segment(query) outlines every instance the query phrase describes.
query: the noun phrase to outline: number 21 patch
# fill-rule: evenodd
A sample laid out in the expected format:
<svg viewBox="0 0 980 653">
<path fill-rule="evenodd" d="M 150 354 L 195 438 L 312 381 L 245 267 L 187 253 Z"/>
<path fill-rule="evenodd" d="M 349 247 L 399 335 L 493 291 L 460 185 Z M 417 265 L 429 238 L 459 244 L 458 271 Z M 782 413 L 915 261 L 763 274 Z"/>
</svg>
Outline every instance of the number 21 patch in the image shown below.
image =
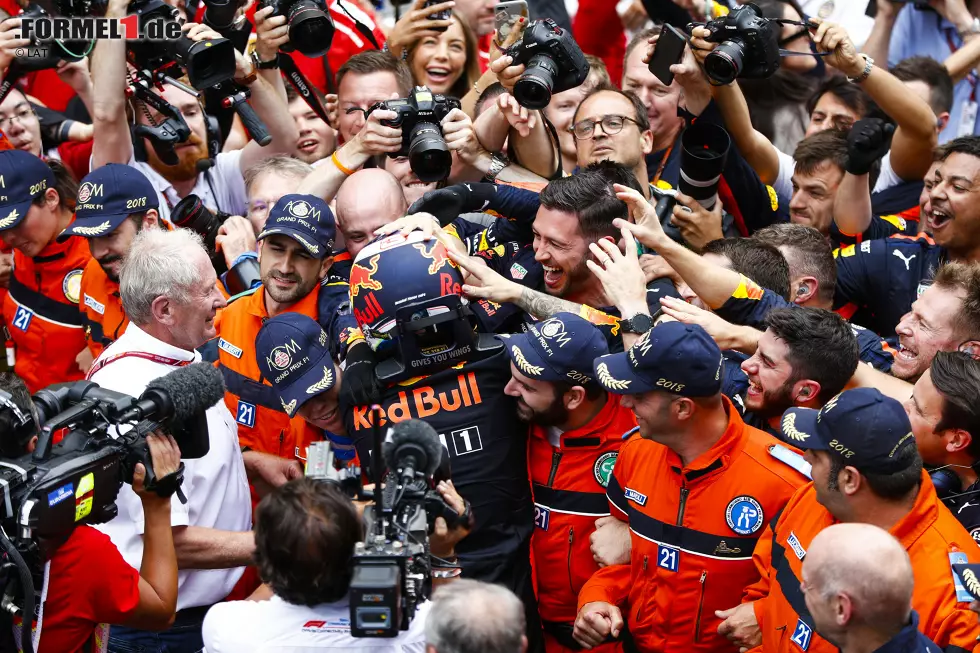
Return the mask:
<svg viewBox="0 0 980 653">
<path fill-rule="evenodd" d="M 801 648 L 803 651 L 807 651 L 812 637 L 812 630 L 810 626 L 801 619 L 799 619 L 794 630 L 791 641 Z"/>
<path fill-rule="evenodd" d="M 661 544 L 658 544 L 658 554 L 657 563 L 658 567 L 665 569 L 672 572 L 677 572 L 679 560 L 679 549 Z"/>
<path fill-rule="evenodd" d="M 22 306 L 18 306 L 13 321 L 13 325 L 14 327 L 26 332 L 29 328 L 31 322 L 34 315 L 32 311 Z"/>
<path fill-rule="evenodd" d="M 249 403 L 239 400 L 236 413 L 236 421 L 241 424 L 250 428 L 254 427 L 256 414 L 256 408 L 254 404 Z"/>
</svg>

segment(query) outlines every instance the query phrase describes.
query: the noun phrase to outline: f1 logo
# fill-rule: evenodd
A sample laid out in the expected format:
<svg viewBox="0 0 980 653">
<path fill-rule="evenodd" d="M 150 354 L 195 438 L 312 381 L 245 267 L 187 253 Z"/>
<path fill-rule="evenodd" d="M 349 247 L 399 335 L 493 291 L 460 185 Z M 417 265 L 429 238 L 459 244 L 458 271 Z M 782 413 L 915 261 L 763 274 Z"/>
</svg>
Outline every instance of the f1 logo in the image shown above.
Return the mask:
<svg viewBox="0 0 980 653">
<path fill-rule="evenodd" d="M 254 404 L 249 403 L 239 400 L 236 413 L 236 422 L 250 428 L 254 428 L 256 413 L 256 408 Z"/>
<path fill-rule="evenodd" d="M 22 306 L 18 306 L 13 321 L 13 326 L 23 331 L 27 331 L 34 315 L 32 311 Z"/>
<path fill-rule="evenodd" d="M 802 619 L 799 619 L 792 636 L 791 641 L 799 646 L 803 651 L 807 651 L 812 637 L 812 630 L 809 625 L 805 623 Z"/>
</svg>

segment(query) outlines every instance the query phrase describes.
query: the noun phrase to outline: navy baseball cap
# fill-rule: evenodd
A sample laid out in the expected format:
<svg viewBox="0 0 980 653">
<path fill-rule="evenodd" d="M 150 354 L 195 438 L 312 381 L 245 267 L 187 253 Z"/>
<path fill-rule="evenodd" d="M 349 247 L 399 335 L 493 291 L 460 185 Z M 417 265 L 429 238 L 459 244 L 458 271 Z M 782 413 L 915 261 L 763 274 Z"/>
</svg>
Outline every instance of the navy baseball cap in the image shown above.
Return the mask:
<svg viewBox="0 0 980 653">
<path fill-rule="evenodd" d="M 34 199 L 44 195 L 47 189 L 55 187 L 56 179 L 51 169 L 44 161 L 30 153 L 18 150 L 7 150 L 0 152 L 0 231 L 16 227 L 26 215 Z"/>
<path fill-rule="evenodd" d="M 129 165 L 109 163 L 91 172 L 82 180 L 77 195 L 75 219 L 56 239 L 60 242 L 73 235 L 89 238 L 108 235 L 114 230 L 130 215 L 159 207 L 158 195 L 147 177 L 139 170 Z"/>
<path fill-rule="evenodd" d="M 781 423 L 781 434 L 786 441 L 802 449 L 833 451 L 844 459 L 845 463 L 862 471 L 886 474 L 901 471 L 907 466 L 900 461 L 900 455 L 907 449 L 916 447 L 909 419 L 902 404 L 873 388 L 858 388 L 840 393 L 819 410 L 799 407 L 789 409 L 784 413 Z"/>
<path fill-rule="evenodd" d="M 722 370 L 724 361 L 721 350 L 702 327 L 671 321 L 659 324 L 642 336 L 628 351 L 599 357 L 594 362 L 596 378 L 610 392 L 617 394 L 637 394 L 652 391 L 660 391 L 688 397 L 707 397 L 717 395 L 722 389 Z"/>
<path fill-rule="evenodd" d="M 608 353 L 607 341 L 598 328 L 583 318 L 568 312 L 558 314 L 547 320 L 529 325 L 527 332 L 508 335 L 500 334 L 511 360 L 520 372 L 529 378 L 553 382 L 565 381 L 578 384 L 588 383 L 593 379 L 592 360 Z"/>
<path fill-rule="evenodd" d="M 281 234 L 292 238 L 305 247 L 310 254 L 319 259 L 325 258 L 331 254 L 335 237 L 335 222 L 333 214 L 327 203 L 317 196 L 304 194 L 288 194 L 279 199 L 271 209 L 262 231 L 256 239 L 261 240 L 273 234 Z"/>
<path fill-rule="evenodd" d="M 296 313 L 284 313 L 266 321 L 260 330 L 255 340 L 256 360 L 264 378 L 269 381 L 279 395 L 284 410 L 290 418 L 309 399 L 332 388 L 337 380 L 336 370 L 327 345 L 328 336 L 317 322 L 308 316 Z"/>
</svg>

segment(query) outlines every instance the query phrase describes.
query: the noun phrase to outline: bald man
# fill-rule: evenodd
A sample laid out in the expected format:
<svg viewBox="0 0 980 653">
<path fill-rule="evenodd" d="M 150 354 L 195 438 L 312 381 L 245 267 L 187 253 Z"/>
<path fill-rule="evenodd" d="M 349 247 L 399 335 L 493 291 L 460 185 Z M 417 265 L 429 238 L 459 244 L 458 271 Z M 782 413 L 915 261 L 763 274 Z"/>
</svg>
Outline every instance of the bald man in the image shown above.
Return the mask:
<svg viewBox="0 0 980 653">
<path fill-rule="evenodd" d="M 346 248 L 352 259 L 375 237 L 375 230 L 405 215 L 407 208 L 407 203 L 401 186 L 395 177 L 390 173 L 378 168 L 370 168 L 357 171 L 347 178 L 341 186 L 336 197 L 336 208 L 337 226 L 343 235 Z"/>
<path fill-rule="evenodd" d="M 918 630 L 918 614 L 912 609 L 913 573 L 910 559 L 903 546 L 885 530 L 869 524 L 847 523 L 833 525 L 820 532 L 812 541 L 803 561 L 801 586 L 806 604 L 818 633 L 845 653 L 940 653 L 941 649 Z"/>
</svg>

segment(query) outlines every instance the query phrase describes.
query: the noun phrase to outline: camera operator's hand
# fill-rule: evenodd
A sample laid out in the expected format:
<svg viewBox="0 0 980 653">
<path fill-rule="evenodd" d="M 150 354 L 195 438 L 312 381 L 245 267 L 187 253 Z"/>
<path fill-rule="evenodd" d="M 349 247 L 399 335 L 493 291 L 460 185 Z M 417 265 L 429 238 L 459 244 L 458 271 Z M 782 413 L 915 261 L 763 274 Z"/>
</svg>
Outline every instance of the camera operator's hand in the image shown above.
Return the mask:
<svg viewBox="0 0 980 653">
<path fill-rule="evenodd" d="M 350 142 L 352 146 L 358 154 L 369 157 L 374 155 L 398 152 L 402 145 L 402 127 L 390 127 L 380 123 L 384 120 L 395 120 L 399 115 L 394 111 L 378 109 L 370 113 L 366 120 L 365 125 Z"/>
<path fill-rule="evenodd" d="M 452 109 L 442 120 L 441 125 L 446 143 L 448 148 L 456 153 L 461 161 L 467 165 L 474 166 L 480 157 L 489 155 L 483 147 L 477 137 L 470 117 L 460 109 Z"/>
<path fill-rule="evenodd" d="M 740 647 L 741 652 L 761 645 L 762 641 L 761 633 L 754 609 L 754 602 L 747 602 L 727 610 L 721 610 L 715 611 L 715 616 L 724 620 L 718 627 L 718 633 L 728 639 L 734 644 Z"/>
<path fill-rule="evenodd" d="M 634 0 L 619 17 L 625 30 L 630 31 L 637 31 L 643 28 L 649 18 L 641 0 Z"/>
<path fill-rule="evenodd" d="M 452 185 L 445 188 L 428 191 L 410 206 L 407 213 L 427 213 L 432 215 L 444 226 L 449 224 L 463 213 L 476 212 L 482 212 L 489 204 L 497 190 L 496 184 L 487 183 L 466 183 Z"/>
<path fill-rule="evenodd" d="M 229 216 L 219 227 L 215 240 L 216 248 L 223 253 L 228 269 L 232 268 L 237 258 L 245 252 L 256 251 L 256 242 L 254 229 L 246 218 L 239 216 Z"/>
<path fill-rule="evenodd" d="M 629 230 L 623 229 L 625 255 L 613 241 L 604 238 L 596 243 L 590 244 L 589 248 L 595 260 L 587 260 L 586 265 L 601 282 L 608 301 L 617 308 L 624 317 L 648 312 L 646 297 L 646 280 L 638 259 L 635 240 Z"/>
<path fill-rule="evenodd" d="M 453 250 L 449 250 L 449 258 L 463 270 L 466 283 L 462 288 L 463 294 L 472 299 L 485 299 L 498 303 L 516 302 L 520 297 L 524 287 L 504 277 L 490 268 L 479 258 L 462 255 Z"/>
<path fill-rule="evenodd" d="M 525 70 L 525 65 L 512 65 L 514 60 L 510 55 L 504 55 L 490 63 L 490 69 L 497 75 L 497 79 L 508 92 L 512 92 L 516 83 Z"/>
<path fill-rule="evenodd" d="M 889 150 L 891 145 L 891 137 L 895 130 L 895 126 L 878 118 L 865 118 L 855 123 L 848 134 L 848 147 L 846 171 L 857 176 L 868 174 L 875 162 L 882 158 Z"/>
<path fill-rule="evenodd" d="M 710 52 L 716 48 L 718 44 L 705 40 L 710 36 L 710 32 L 707 28 L 700 26 L 695 26 L 691 32 L 691 40 L 689 44 L 692 53 L 699 65 L 703 66 L 705 59 Z"/>
<path fill-rule="evenodd" d="M 430 539 L 430 550 L 433 555 L 445 559 L 449 559 L 455 556 L 454 546 L 469 534 L 473 526 L 473 521 L 471 512 L 469 523 L 456 526 L 450 530 L 444 518 L 439 516 L 435 521 L 433 533 Z M 440 481 L 436 489 L 448 505 L 458 514 L 462 516 L 466 510 L 466 503 L 456 491 L 451 481 Z"/>
<path fill-rule="evenodd" d="M 722 205 L 719 199 L 716 203 L 714 208 L 710 211 L 706 209 L 695 199 L 679 192 L 676 196 L 677 202 L 674 207 L 670 223 L 678 228 L 682 236 L 691 247 L 699 252 L 708 242 L 724 237 L 722 226 Z"/>
<path fill-rule="evenodd" d="M 837 24 L 824 21 L 817 16 L 808 20 L 811 24 L 817 26 L 813 33 L 812 38 L 818 52 L 830 52 L 830 54 L 824 57 L 826 64 L 835 68 L 849 77 L 860 77 L 865 67 L 865 57 L 860 54 L 844 28 Z"/>
<path fill-rule="evenodd" d="M 76 62 L 70 62 L 62 60 L 58 63 L 55 70 L 59 78 L 76 92 L 81 98 L 92 93 L 92 81 L 89 69 L 89 61 L 88 57 L 84 57 Z"/>
<path fill-rule="evenodd" d="M 276 58 L 281 47 L 289 42 L 289 27 L 287 23 L 287 17 L 282 15 L 272 16 L 275 7 L 269 6 L 261 9 L 254 14 L 256 38 L 255 51 L 260 61 L 267 62 Z"/>
<path fill-rule="evenodd" d="M 147 443 L 152 463 L 154 477 L 159 480 L 178 471 L 180 464 L 180 451 L 175 439 L 170 435 L 157 431 L 146 436 Z M 142 463 L 136 463 L 134 471 L 132 485 L 133 489 L 140 498 L 145 508 L 149 504 L 155 504 L 166 505 L 169 512 L 170 497 L 162 497 L 154 491 L 146 489 L 145 482 L 147 475 L 145 467 Z"/>
<path fill-rule="evenodd" d="M 21 30 L 20 31 L 21 18 L 17 17 L 13 17 L 0 22 L 0 71 L 4 71 L 8 68 L 15 58 L 15 53 L 18 48 L 22 48 L 27 46 L 31 43 L 29 39 L 20 38 Z"/>
<path fill-rule="evenodd" d="M 431 15 L 447 9 L 453 9 L 456 3 L 452 1 L 444 2 L 428 7 L 424 7 L 426 0 L 415 0 L 411 10 L 405 13 L 396 23 L 387 38 L 386 42 L 389 52 L 397 59 L 402 58 L 404 50 L 410 50 L 418 41 L 427 36 L 438 37 L 442 34 L 437 28 L 448 28 L 452 23 L 452 19 L 438 20 L 430 18 Z"/>
<path fill-rule="evenodd" d="M 631 537 L 628 524 L 612 516 L 608 516 L 598 519 L 595 523 L 595 529 L 590 536 L 590 548 L 595 562 L 601 567 L 629 563 L 631 554 Z"/>
<path fill-rule="evenodd" d="M 575 640 L 588 649 L 600 645 L 610 636 L 618 638 L 624 625 L 624 621 L 621 611 L 617 606 L 604 602 L 591 602 L 584 605 L 579 612 L 574 624 L 573 635 Z"/>
<path fill-rule="evenodd" d="M 614 226 L 620 229 L 627 228 L 639 242 L 648 248 L 656 250 L 672 242 L 663 229 L 655 209 L 639 192 L 626 186 L 615 184 L 614 188 L 619 199 L 625 201 L 628 207 L 631 223 L 621 219 L 614 220 Z"/>
<path fill-rule="evenodd" d="M 248 479 L 261 497 L 291 480 L 303 477 L 303 467 L 296 459 L 288 459 L 266 453 L 250 450 L 242 453 Z"/>
</svg>

